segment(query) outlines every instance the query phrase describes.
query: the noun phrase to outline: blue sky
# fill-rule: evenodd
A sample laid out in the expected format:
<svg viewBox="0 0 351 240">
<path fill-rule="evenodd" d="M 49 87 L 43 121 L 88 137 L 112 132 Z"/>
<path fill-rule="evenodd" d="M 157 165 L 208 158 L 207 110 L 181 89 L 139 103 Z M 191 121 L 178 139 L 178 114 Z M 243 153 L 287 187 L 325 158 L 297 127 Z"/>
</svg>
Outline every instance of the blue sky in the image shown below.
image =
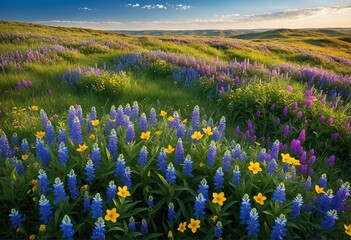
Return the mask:
<svg viewBox="0 0 351 240">
<path fill-rule="evenodd" d="M 203 0 L 111 0 L 104 1 L 80 0 L 0 0 L 0 19 L 6 20 L 32 22 L 57 26 L 69 26 L 84 27 L 96 29 L 123 30 L 135 30 L 158 29 L 164 30 L 189 29 L 235 29 L 272 28 L 351 27 L 351 0 L 338 0 L 334 1 L 320 0 L 220 0 L 213 1 Z"/>
</svg>

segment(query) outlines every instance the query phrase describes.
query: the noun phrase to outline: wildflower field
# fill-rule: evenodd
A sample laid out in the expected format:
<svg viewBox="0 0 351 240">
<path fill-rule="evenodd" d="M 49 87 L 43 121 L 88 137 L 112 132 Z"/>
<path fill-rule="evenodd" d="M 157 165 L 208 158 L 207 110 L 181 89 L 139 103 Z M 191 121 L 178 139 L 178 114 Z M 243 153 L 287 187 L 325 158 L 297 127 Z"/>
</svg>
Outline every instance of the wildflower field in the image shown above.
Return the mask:
<svg viewBox="0 0 351 240">
<path fill-rule="evenodd" d="M 29 24 L 0 21 L 0 205 L 0 239 L 351 239 L 350 189 L 351 171 L 351 46 L 349 34 L 325 35 L 333 44 L 321 46 L 304 43 L 292 38 L 285 42 L 261 40 L 256 41 L 217 37 L 172 37 L 130 36 L 116 33 L 74 28 L 50 27 Z"/>
</svg>

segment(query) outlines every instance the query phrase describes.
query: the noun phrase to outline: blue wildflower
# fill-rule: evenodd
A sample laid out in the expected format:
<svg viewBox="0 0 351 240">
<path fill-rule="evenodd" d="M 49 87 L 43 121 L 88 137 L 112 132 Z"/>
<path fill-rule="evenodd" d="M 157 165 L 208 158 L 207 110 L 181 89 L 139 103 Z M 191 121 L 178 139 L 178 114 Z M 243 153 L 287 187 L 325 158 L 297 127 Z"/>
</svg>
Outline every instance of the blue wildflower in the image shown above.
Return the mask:
<svg viewBox="0 0 351 240">
<path fill-rule="evenodd" d="M 220 140 L 221 136 L 221 135 L 217 127 L 214 127 L 212 131 L 213 135 L 212 133 L 211 140 L 216 142 Z"/>
<path fill-rule="evenodd" d="M 288 163 L 284 163 L 283 168 L 282 169 L 284 173 L 287 173 L 289 170 L 289 164 Z"/>
<path fill-rule="evenodd" d="M 222 236 L 222 225 L 221 221 L 218 221 L 216 225 L 214 227 L 214 237 L 219 238 Z"/>
<path fill-rule="evenodd" d="M 95 177 L 95 172 L 94 165 L 92 161 L 92 160 L 89 159 L 86 164 L 85 169 L 85 173 L 86 177 L 85 179 L 87 183 L 91 185 Z"/>
<path fill-rule="evenodd" d="M 9 214 L 12 225 L 14 229 L 16 229 L 23 226 L 23 223 L 24 219 L 21 213 L 19 213 L 19 211 L 13 208 L 12 210 L 11 208 L 11 213 Z"/>
<path fill-rule="evenodd" d="M 346 182 L 342 184 L 335 195 L 331 203 L 331 207 L 336 210 L 339 211 L 342 209 L 345 204 L 347 200 L 350 196 L 350 183 L 348 182 Z"/>
<path fill-rule="evenodd" d="M 88 191 L 86 191 L 84 192 L 83 207 L 83 213 L 87 212 L 88 210 L 89 212 L 90 206 L 90 199 Z"/>
<path fill-rule="evenodd" d="M 51 159 L 51 158 L 50 154 L 48 150 L 45 146 L 43 140 L 42 140 L 38 138 L 37 140 L 36 147 L 36 154 L 38 159 L 40 160 L 43 167 L 48 168 L 49 166 L 49 162 Z"/>
<path fill-rule="evenodd" d="M 10 158 L 12 155 L 12 151 L 6 135 L 4 132 L 2 132 L 0 138 L 0 143 L 1 157 L 4 158 Z"/>
<path fill-rule="evenodd" d="M 168 205 L 168 219 L 169 221 L 175 219 L 176 219 L 174 207 L 174 205 L 171 201 Z"/>
<path fill-rule="evenodd" d="M 154 108 L 151 108 L 149 118 L 148 122 L 149 120 L 149 122 L 152 126 L 156 125 L 157 121 L 156 116 L 156 112 Z"/>
<path fill-rule="evenodd" d="M 53 218 L 52 213 L 52 207 L 48 199 L 43 195 L 41 195 L 39 202 L 39 207 L 40 219 L 44 224 L 48 224 L 49 220 Z"/>
<path fill-rule="evenodd" d="M 61 165 L 65 165 L 67 162 L 69 158 L 68 151 L 67 147 L 66 147 L 64 142 L 61 142 L 59 145 L 58 156 L 59 162 Z"/>
<path fill-rule="evenodd" d="M 333 192 L 330 188 L 326 193 L 320 194 L 318 196 L 316 203 L 317 212 L 320 213 L 325 213 L 330 210 L 331 210 L 331 203 L 333 198 L 334 198 Z"/>
<path fill-rule="evenodd" d="M 208 187 L 207 182 L 205 178 L 204 179 L 203 178 L 198 186 L 197 194 L 198 192 L 198 194 L 202 193 L 204 198 L 205 198 L 206 201 L 208 201 L 209 197 L 209 185 Z"/>
<path fill-rule="evenodd" d="M 132 121 L 136 120 L 139 116 L 139 109 L 138 102 L 136 101 L 133 103 L 132 110 L 130 117 L 131 122 Z"/>
<path fill-rule="evenodd" d="M 116 125 L 119 126 L 123 125 L 124 119 L 124 111 L 122 106 L 120 104 L 117 110 L 116 119 Z"/>
<path fill-rule="evenodd" d="M 174 163 L 176 164 L 183 163 L 184 157 L 184 150 L 183 143 L 181 138 L 179 138 L 177 142 L 176 148 L 175 151 L 175 156 Z"/>
<path fill-rule="evenodd" d="M 22 141 L 21 146 L 22 154 L 27 154 L 25 153 L 29 152 L 29 146 L 27 140 L 24 138 Z"/>
<path fill-rule="evenodd" d="M 91 159 L 93 163 L 95 168 L 97 169 L 95 170 L 99 170 L 101 165 L 101 161 L 102 157 L 101 158 L 100 148 L 99 148 L 97 143 L 95 143 L 94 142 L 93 147 L 91 154 Z"/>
<path fill-rule="evenodd" d="M 247 225 L 248 223 L 247 229 L 249 237 L 250 236 L 252 235 L 256 237 L 258 236 L 259 228 L 258 213 L 256 209 L 257 208 L 252 208 L 250 212 L 249 217 L 247 220 Z"/>
<path fill-rule="evenodd" d="M 232 183 L 233 183 L 238 186 L 241 186 L 241 173 L 238 165 L 235 165 L 232 176 Z"/>
<path fill-rule="evenodd" d="M 78 117 L 76 115 L 73 121 L 72 128 L 70 132 L 71 138 L 73 143 L 76 144 L 82 144 L 83 139 L 82 135 L 81 124 Z"/>
<path fill-rule="evenodd" d="M 203 195 L 202 193 L 199 193 L 195 200 L 194 211 L 194 215 L 196 219 L 204 219 L 205 211 L 205 204 L 206 200 Z"/>
<path fill-rule="evenodd" d="M 166 153 L 164 148 L 161 148 L 158 158 L 158 163 L 157 165 L 159 170 L 163 172 L 166 172 L 167 166 Z"/>
<path fill-rule="evenodd" d="M 154 201 L 153 196 L 150 195 L 147 201 L 147 204 L 150 209 L 154 204 Z"/>
<path fill-rule="evenodd" d="M 240 144 L 236 144 L 233 150 L 233 158 L 236 159 L 240 159 L 241 154 L 242 152 Z"/>
<path fill-rule="evenodd" d="M 268 165 L 266 169 L 266 172 L 271 175 L 273 175 L 276 170 L 278 165 L 277 164 L 276 160 L 275 159 L 271 159 L 268 163 Z"/>
<path fill-rule="evenodd" d="M 96 223 L 95 221 L 95 227 L 92 234 L 91 239 L 94 240 L 102 240 L 106 239 L 105 234 L 106 230 L 105 229 L 105 223 L 102 217 L 99 217 L 97 221 Z"/>
<path fill-rule="evenodd" d="M 110 154 L 112 159 L 115 160 L 116 160 L 117 156 L 117 148 L 118 150 L 117 143 L 117 134 L 115 130 L 116 129 L 112 129 L 109 137 L 108 148 L 108 150 Z"/>
<path fill-rule="evenodd" d="M 72 168 L 68 175 L 68 187 L 70 194 L 70 196 L 72 199 L 78 196 L 79 196 L 79 192 L 77 188 L 77 182 L 76 175 L 73 169 Z"/>
<path fill-rule="evenodd" d="M 48 121 L 46 127 L 46 134 L 48 143 L 51 144 L 55 142 L 55 133 L 54 128 L 51 123 L 51 121 Z"/>
<path fill-rule="evenodd" d="M 224 188 L 224 174 L 222 170 L 222 167 L 219 167 L 216 171 L 214 178 L 214 181 L 215 189 L 219 191 L 220 190 Z"/>
<path fill-rule="evenodd" d="M 148 128 L 147 122 L 146 115 L 145 113 L 142 113 L 140 117 L 139 124 L 139 128 L 141 132 L 146 132 Z"/>
<path fill-rule="evenodd" d="M 144 233 L 145 234 L 149 233 L 148 232 L 148 225 L 145 219 L 142 219 L 141 227 L 140 228 L 140 232 Z"/>
<path fill-rule="evenodd" d="M 114 199 L 116 195 L 117 191 L 117 187 L 112 179 L 109 183 L 109 185 L 106 191 L 107 198 L 106 199 L 106 204 L 110 203 L 111 201 L 112 203 L 112 199 Z"/>
<path fill-rule="evenodd" d="M 11 162 L 12 162 L 13 165 L 15 165 L 17 172 L 19 176 L 23 175 L 25 171 L 23 163 L 15 157 L 14 157 Z"/>
<path fill-rule="evenodd" d="M 280 144 L 279 140 L 276 140 L 273 144 L 271 151 L 271 157 L 275 159 L 278 159 Z"/>
<path fill-rule="evenodd" d="M 39 170 L 38 180 L 40 193 L 43 195 L 45 195 L 52 189 L 48 186 L 50 185 L 46 172 L 42 169 Z"/>
<path fill-rule="evenodd" d="M 335 223 L 336 220 L 338 219 L 337 212 L 336 210 L 331 210 L 327 212 L 321 222 L 322 224 L 323 230 L 324 228 L 327 232 L 331 232 L 333 230 Z"/>
<path fill-rule="evenodd" d="M 49 122 L 48 117 L 46 113 L 43 109 L 40 109 L 40 115 L 39 113 L 41 120 L 43 128 L 44 127 L 46 127 L 48 120 Z"/>
<path fill-rule="evenodd" d="M 251 209 L 252 209 L 250 201 L 249 196 L 248 194 L 245 194 L 242 199 L 243 200 L 240 207 L 240 218 L 241 222 L 239 223 L 243 224 L 247 223 L 248 220 L 250 215 Z"/>
<path fill-rule="evenodd" d="M 122 154 L 120 154 L 117 160 L 116 164 L 116 168 L 114 174 L 114 176 L 122 176 L 124 173 L 126 168 L 125 166 L 125 162 L 124 155 Z"/>
<path fill-rule="evenodd" d="M 221 139 L 224 138 L 225 134 L 226 122 L 226 118 L 223 116 L 222 116 L 218 125 L 218 130 L 220 133 L 220 137 Z"/>
<path fill-rule="evenodd" d="M 327 185 L 327 175 L 325 174 L 321 174 L 323 175 L 319 178 L 318 183 L 317 185 L 322 188 L 326 189 Z"/>
<path fill-rule="evenodd" d="M 222 167 L 224 172 L 228 172 L 230 170 L 232 161 L 232 158 L 230 150 L 227 150 L 224 155 L 223 158 L 223 162 Z"/>
<path fill-rule="evenodd" d="M 96 120 L 97 118 L 97 114 L 95 106 L 94 105 L 91 109 L 89 116 L 89 120 L 87 124 L 88 124 L 88 128 L 87 129 L 90 134 L 93 131 L 94 127 L 91 122 L 92 120 Z"/>
<path fill-rule="evenodd" d="M 308 191 L 311 187 L 311 176 L 308 176 L 308 177 L 305 183 L 305 190 L 307 190 Z"/>
<path fill-rule="evenodd" d="M 19 139 L 17 133 L 15 133 L 17 132 L 13 133 L 12 138 L 12 142 L 15 147 L 19 147 Z"/>
<path fill-rule="evenodd" d="M 65 192 L 63 183 L 59 177 L 55 178 L 55 183 L 53 184 L 54 190 L 53 188 L 53 192 L 55 196 L 54 204 L 58 204 L 61 201 L 66 201 L 66 194 Z"/>
<path fill-rule="evenodd" d="M 267 156 L 266 149 L 262 148 L 264 149 L 261 149 L 260 153 L 259 151 L 258 160 L 260 162 L 265 162 L 267 160 Z"/>
<path fill-rule="evenodd" d="M 214 141 L 211 141 L 209 149 L 207 155 L 207 163 L 209 167 L 213 167 L 215 162 L 216 157 L 217 149 L 216 145 Z"/>
<path fill-rule="evenodd" d="M 192 170 L 192 165 L 193 163 L 191 159 L 190 155 L 187 155 L 184 161 L 183 170 L 183 174 L 186 176 L 193 177 Z"/>
<path fill-rule="evenodd" d="M 66 138 L 66 134 L 65 129 L 61 128 L 60 130 L 59 128 L 58 139 L 58 143 L 59 145 L 62 141 L 65 145 L 67 141 Z"/>
<path fill-rule="evenodd" d="M 133 216 L 132 215 L 129 219 L 128 228 L 133 231 L 137 230 L 136 229 L 135 220 Z"/>
<path fill-rule="evenodd" d="M 273 201 L 275 201 L 279 203 L 280 204 L 282 204 L 285 200 L 286 196 L 285 187 L 284 183 L 280 183 L 275 190 L 273 194 L 272 202 Z"/>
<path fill-rule="evenodd" d="M 191 123 L 193 129 L 196 130 L 199 128 L 200 122 L 200 111 L 199 106 L 196 105 L 193 110 L 192 112 L 192 116 Z"/>
<path fill-rule="evenodd" d="M 94 197 L 93 198 L 90 208 L 92 216 L 92 218 L 96 219 L 97 218 L 101 217 L 103 212 L 102 209 L 102 201 L 101 197 L 99 193 L 96 193 Z"/>
<path fill-rule="evenodd" d="M 143 146 L 140 151 L 139 156 L 139 158 L 138 162 L 139 166 L 143 167 L 146 166 L 147 162 L 148 153 L 147 148 L 146 146 Z"/>
<path fill-rule="evenodd" d="M 74 107 L 74 106 L 71 105 L 68 112 L 68 126 L 70 130 L 72 129 L 75 116 L 76 116 L 76 111 Z M 46 124 L 45 125 L 46 127 Z"/>
<path fill-rule="evenodd" d="M 76 115 L 78 118 L 80 123 L 83 123 L 83 111 L 81 106 L 76 104 L 76 109 L 75 107 L 76 111 Z"/>
<path fill-rule="evenodd" d="M 126 141 L 127 143 L 131 143 L 135 138 L 135 134 L 134 125 L 133 123 L 129 122 L 126 132 Z"/>
<path fill-rule="evenodd" d="M 130 117 L 126 115 L 124 115 L 124 119 L 123 120 L 122 125 L 124 128 L 128 128 L 128 127 L 131 123 Z M 133 127 L 134 129 L 134 124 Z"/>
<path fill-rule="evenodd" d="M 295 219 L 300 216 L 302 205 L 303 207 L 303 199 L 300 193 L 294 198 L 293 203 L 290 207 L 291 210 L 290 215 L 293 219 Z"/>
<path fill-rule="evenodd" d="M 287 235 L 286 231 L 287 233 L 286 223 L 287 221 L 284 214 L 281 214 L 280 216 L 276 218 L 275 223 L 275 224 L 272 229 L 271 235 L 271 239 L 274 240 L 281 240 Z"/>
<path fill-rule="evenodd" d="M 214 128 L 214 122 L 212 117 L 210 117 L 207 124 L 209 125 L 207 126 L 211 126 L 209 127 Z"/>
<path fill-rule="evenodd" d="M 65 215 L 63 219 L 61 224 L 60 225 L 61 231 L 64 233 L 61 236 L 61 238 L 71 240 L 73 240 L 73 236 L 75 232 L 73 229 L 73 225 L 72 225 L 70 217 L 67 215 Z"/>
<path fill-rule="evenodd" d="M 182 123 L 180 123 L 177 128 L 177 132 L 176 136 L 179 140 L 179 138 L 184 139 L 185 135 L 185 132 L 186 128 L 184 124 Z"/>
<path fill-rule="evenodd" d="M 124 173 L 123 173 L 121 181 L 124 186 L 127 186 L 128 189 L 131 189 L 132 187 L 131 171 L 130 167 L 127 166 L 125 169 Z"/>
<path fill-rule="evenodd" d="M 166 178 L 167 182 L 172 183 L 174 184 L 176 181 L 176 174 L 175 169 L 172 163 L 169 163 L 166 170 Z"/>
<path fill-rule="evenodd" d="M 108 133 L 113 129 L 115 129 L 116 125 L 116 120 L 117 114 L 116 109 L 114 105 L 112 105 L 110 110 L 109 119 L 106 129 Z"/>
</svg>

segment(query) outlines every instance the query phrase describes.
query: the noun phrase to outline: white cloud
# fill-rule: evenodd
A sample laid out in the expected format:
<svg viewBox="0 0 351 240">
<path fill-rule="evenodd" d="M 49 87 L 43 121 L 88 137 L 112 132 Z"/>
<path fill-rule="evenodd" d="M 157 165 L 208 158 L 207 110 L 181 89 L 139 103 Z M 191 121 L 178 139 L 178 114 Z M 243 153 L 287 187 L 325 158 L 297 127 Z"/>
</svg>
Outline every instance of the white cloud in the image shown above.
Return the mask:
<svg viewBox="0 0 351 240">
<path fill-rule="evenodd" d="M 97 9 L 93 9 L 86 7 L 79 7 L 78 10 L 85 11 L 90 11 L 88 12 L 93 11 L 97 11 Z"/>
<path fill-rule="evenodd" d="M 152 5 L 148 4 L 143 6 L 140 8 L 145 9 L 150 9 L 148 10 L 153 9 L 165 9 L 166 11 L 167 7 L 168 6 L 161 4 L 154 4 Z"/>
<path fill-rule="evenodd" d="M 141 7 L 144 9 L 152 9 L 154 7 L 151 5 L 145 5 Z"/>
<path fill-rule="evenodd" d="M 128 3 L 130 4 L 126 4 L 126 7 L 130 7 L 135 8 L 140 7 L 140 4 L 138 3 L 132 4 Z"/>
<path fill-rule="evenodd" d="M 187 10 L 193 7 L 189 5 L 178 4 L 177 6 L 176 4 L 176 10 Z"/>
</svg>

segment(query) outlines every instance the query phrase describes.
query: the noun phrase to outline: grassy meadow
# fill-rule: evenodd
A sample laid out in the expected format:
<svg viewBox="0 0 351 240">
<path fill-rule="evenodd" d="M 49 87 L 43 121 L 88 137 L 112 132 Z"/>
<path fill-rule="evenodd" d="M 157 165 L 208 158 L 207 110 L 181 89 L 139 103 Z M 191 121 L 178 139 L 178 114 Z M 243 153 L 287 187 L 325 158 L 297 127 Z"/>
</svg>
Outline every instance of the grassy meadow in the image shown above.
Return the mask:
<svg viewBox="0 0 351 240">
<path fill-rule="evenodd" d="M 281 29 L 258 32 L 200 32 L 197 37 L 192 33 L 157 33 L 153 36 L 134 33 L 138 35 L 75 28 L 53 27 L 23 23 L 0 21 L 0 214 L 0 239 L 253 239 L 346 239 L 351 236 L 350 192 L 351 160 L 351 34 L 344 29 L 298 30 Z"/>
</svg>

